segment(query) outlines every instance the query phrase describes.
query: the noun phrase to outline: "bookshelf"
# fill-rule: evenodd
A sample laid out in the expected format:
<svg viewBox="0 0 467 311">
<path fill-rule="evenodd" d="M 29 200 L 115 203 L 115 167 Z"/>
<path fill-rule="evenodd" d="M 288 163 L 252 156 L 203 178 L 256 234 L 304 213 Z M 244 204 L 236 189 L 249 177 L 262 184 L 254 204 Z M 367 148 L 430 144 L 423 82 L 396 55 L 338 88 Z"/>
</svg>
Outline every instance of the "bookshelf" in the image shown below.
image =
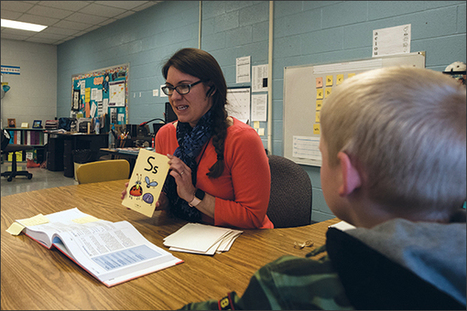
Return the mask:
<svg viewBox="0 0 467 311">
<path fill-rule="evenodd" d="M 48 137 L 44 133 L 44 129 L 30 128 L 6 128 L 10 135 L 10 144 L 14 144 L 31 146 L 31 151 L 18 151 L 13 155 L 11 152 L 5 160 L 10 162 L 12 161 L 12 157 L 16 155 L 16 161 L 19 162 L 26 161 L 27 158 L 34 159 L 38 159 L 41 163 L 43 160 L 43 148 L 45 144 L 47 144 Z"/>
</svg>

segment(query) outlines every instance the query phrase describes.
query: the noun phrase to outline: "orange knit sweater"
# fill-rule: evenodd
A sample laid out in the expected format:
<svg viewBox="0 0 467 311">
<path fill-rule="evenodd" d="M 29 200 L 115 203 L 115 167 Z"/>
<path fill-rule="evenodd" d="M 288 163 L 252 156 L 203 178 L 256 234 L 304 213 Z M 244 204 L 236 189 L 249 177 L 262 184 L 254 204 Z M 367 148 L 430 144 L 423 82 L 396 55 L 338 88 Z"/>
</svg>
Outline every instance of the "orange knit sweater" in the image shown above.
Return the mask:
<svg viewBox="0 0 467 311">
<path fill-rule="evenodd" d="M 269 201 L 271 180 L 268 159 L 261 140 L 257 133 L 249 126 L 234 118 L 234 123 L 227 130 L 224 153 L 224 162 L 225 166 L 223 174 L 218 178 L 212 179 L 207 176 L 209 169 L 217 160 L 217 155 L 211 141 L 208 142 L 205 152 L 200 154 L 197 159 L 198 163 L 197 182 L 196 187 L 215 197 L 215 213 L 214 220 L 202 213 L 204 222 L 218 226 L 226 226 L 246 229 L 251 228 L 274 228 L 266 213 Z M 161 154 L 173 154 L 178 145 L 176 137 L 176 129 L 173 122 L 162 127 L 156 135 L 155 150 Z"/>
</svg>

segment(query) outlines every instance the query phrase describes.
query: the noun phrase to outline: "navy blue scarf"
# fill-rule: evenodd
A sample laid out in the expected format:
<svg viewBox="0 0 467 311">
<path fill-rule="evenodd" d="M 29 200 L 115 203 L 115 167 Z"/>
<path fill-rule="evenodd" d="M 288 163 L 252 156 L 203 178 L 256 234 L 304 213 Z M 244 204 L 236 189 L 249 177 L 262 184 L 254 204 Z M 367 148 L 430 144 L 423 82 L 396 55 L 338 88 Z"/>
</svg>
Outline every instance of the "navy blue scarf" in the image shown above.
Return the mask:
<svg viewBox="0 0 467 311">
<path fill-rule="evenodd" d="M 212 113 L 210 109 L 198 122 L 194 128 L 193 128 L 187 123 L 178 122 L 176 133 L 179 146 L 175 151 L 174 155 L 183 161 L 192 170 L 192 179 L 193 185 L 196 185 L 197 175 L 197 164 L 196 159 L 203 149 L 203 147 L 209 140 L 212 135 L 213 127 Z M 164 186 L 164 191 L 167 195 L 169 202 L 169 210 L 170 214 L 185 220 L 193 222 L 199 222 L 201 219 L 201 212 L 195 208 L 189 206 L 187 202 L 179 197 L 177 191 L 177 186 L 174 177 L 169 175 Z"/>
</svg>

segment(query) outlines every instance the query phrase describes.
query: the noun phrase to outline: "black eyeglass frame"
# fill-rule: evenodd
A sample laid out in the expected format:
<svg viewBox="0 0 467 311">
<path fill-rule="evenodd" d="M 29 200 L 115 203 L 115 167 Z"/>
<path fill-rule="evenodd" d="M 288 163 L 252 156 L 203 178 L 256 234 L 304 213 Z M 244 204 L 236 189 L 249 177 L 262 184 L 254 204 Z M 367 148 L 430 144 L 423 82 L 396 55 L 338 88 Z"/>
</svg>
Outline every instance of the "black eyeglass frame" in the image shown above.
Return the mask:
<svg viewBox="0 0 467 311">
<path fill-rule="evenodd" d="M 180 84 L 175 87 L 170 86 L 166 85 L 161 88 L 165 95 L 170 96 L 173 94 L 173 89 L 174 90 L 175 90 L 181 95 L 186 95 L 190 92 L 192 87 L 204 81 L 200 80 L 199 81 L 189 84 Z M 178 88 L 182 86 L 184 87 L 188 87 L 188 91 L 185 93 L 181 93 Z M 171 89 L 172 91 L 172 93 L 170 95 L 169 92 Z"/>
</svg>

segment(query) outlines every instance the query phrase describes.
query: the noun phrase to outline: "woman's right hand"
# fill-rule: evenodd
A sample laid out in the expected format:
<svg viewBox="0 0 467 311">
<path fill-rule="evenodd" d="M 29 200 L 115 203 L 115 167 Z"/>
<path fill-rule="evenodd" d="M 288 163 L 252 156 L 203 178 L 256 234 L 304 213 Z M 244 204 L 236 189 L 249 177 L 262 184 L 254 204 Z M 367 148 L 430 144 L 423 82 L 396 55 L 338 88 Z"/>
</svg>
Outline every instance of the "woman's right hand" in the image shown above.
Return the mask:
<svg viewBox="0 0 467 311">
<path fill-rule="evenodd" d="M 129 184 L 129 182 L 126 182 L 125 185 L 125 187 L 121 194 L 121 199 L 123 200 L 125 197 L 127 193 L 127 189 Z"/>
</svg>

